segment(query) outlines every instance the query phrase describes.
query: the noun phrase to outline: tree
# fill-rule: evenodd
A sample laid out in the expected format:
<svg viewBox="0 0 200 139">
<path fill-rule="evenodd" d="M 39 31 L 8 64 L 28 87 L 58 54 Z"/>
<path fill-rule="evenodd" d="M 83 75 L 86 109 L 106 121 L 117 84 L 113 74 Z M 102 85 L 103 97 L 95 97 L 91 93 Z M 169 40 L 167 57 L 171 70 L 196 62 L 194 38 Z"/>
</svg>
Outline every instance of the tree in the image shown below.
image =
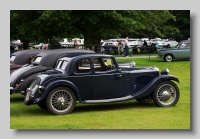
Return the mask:
<svg viewBox="0 0 200 139">
<path fill-rule="evenodd" d="M 177 27 L 175 28 L 178 28 L 179 32 L 180 33 L 172 34 L 166 34 L 167 36 L 171 36 L 173 38 L 178 41 L 190 38 L 190 10 L 171 10 L 173 11 L 168 11 L 176 17 L 176 21 L 170 20 L 166 23 L 168 24 L 172 26 L 172 25 Z"/>
<path fill-rule="evenodd" d="M 175 17 L 167 10 L 104 10 L 26 10 L 28 11 L 20 10 L 13 10 L 10 12 L 11 24 L 11 38 L 17 37 L 22 38 L 26 40 L 37 41 L 41 41 L 46 42 L 49 38 L 51 42 L 57 41 L 57 39 L 68 37 L 74 38 L 75 37 L 80 36 L 84 37 L 84 45 L 90 47 L 94 46 L 98 47 L 102 38 L 111 38 L 121 37 L 122 35 L 131 36 L 136 36 L 147 33 L 152 33 L 158 36 L 164 37 L 166 34 L 175 33 L 179 32 L 177 28 L 171 25 L 171 26 L 166 25 L 166 22 L 170 20 L 175 21 Z"/>
</svg>

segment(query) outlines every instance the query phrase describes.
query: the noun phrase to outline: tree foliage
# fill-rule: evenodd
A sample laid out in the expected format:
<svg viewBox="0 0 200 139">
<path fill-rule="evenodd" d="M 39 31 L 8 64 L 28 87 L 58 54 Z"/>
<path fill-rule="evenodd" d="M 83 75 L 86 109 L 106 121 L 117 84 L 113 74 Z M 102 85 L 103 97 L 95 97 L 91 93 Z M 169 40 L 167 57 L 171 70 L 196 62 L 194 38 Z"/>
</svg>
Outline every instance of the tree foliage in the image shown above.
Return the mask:
<svg viewBox="0 0 200 139">
<path fill-rule="evenodd" d="M 11 39 L 15 39 L 18 38 L 30 41 L 45 42 L 49 40 L 53 42 L 58 39 L 67 37 L 69 38 L 80 37 L 84 38 L 85 45 L 92 46 L 92 45 L 96 46 L 100 44 L 100 39 L 103 39 L 129 36 L 130 37 L 147 36 L 158 37 L 175 36 L 174 34 L 179 33 L 179 26 L 175 24 L 177 18 L 173 14 L 175 12 L 180 13 L 177 11 L 171 12 L 167 10 L 10 10 L 10 27 Z M 171 24 L 168 22 L 171 21 Z"/>
</svg>

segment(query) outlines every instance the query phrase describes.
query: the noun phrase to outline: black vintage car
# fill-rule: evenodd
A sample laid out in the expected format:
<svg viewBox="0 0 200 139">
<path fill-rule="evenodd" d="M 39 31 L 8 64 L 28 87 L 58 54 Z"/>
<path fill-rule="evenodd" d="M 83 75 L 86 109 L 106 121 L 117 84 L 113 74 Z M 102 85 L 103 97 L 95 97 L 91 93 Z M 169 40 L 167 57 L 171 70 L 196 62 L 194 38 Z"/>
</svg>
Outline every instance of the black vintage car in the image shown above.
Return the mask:
<svg viewBox="0 0 200 139">
<path fill-rule="evenodd" d="M 59 49 L 49 50 L 45 50 L 38 54 L 36 56 L 33 61 L 31 65 L 27 65 L 22 67 L 10 74 L 10 94 L 16 93 L 17 92 L 21 92 L 25 91 L 28 86 L 30 85 L 31 81 L 34 78 L 40 73 L 45 71 L 50 70 L 54 68 L 58 59 L 63 56 L 70 53 L 95 53 L 94 51 L 82 49 L 76 49 L 70 48 L 68 49 Z"/>
<path fill-rule="evenodd" d="M 14 71 L 26 64 L 31 64 L 32 59 L 39 53 L 45 50 L 41 49 L 36 49 L 30 50 L 30 49 L 28 50 L 23 50 L 15 52 L 12 55 L 11 53 L 10 60 L 10 74 Z M 46 49 L 45 51 L 47 51 Z"/>
<path fill-rule="evenodd" d="M 173 81 L 179 82 L 178 78 L 174 76 L 169 74 L 169 70 L 165 69 L 160 72 L 158 68 L 154 67 L 134 67 L 120 68 L 114 57 L 112 55 L 98 54 L 86 54 L 82 55 L 78 54 L 74 55 L 69 54 L 69 55 L 58 60 L 57 64 L 54 70 L 44 72 L 38 75 L 32 82 L 29 87 L 26 91 L 26 95 L 24 99 L 25 105 L 37 104 L 39 107 L 48 109 L 50 113 L 55 114 L 67 114 L 73 111 L 77 102 L 85 104 L 92 104 L 111 103 L 125 101 L 135 99 L 139 102 L 148 100 L 153 100 L 156 105 L 160 107 L 165 107 L 172 106 L 176 105 L 179 99 L 180 93 L 178 87 Z"/>
</svg>

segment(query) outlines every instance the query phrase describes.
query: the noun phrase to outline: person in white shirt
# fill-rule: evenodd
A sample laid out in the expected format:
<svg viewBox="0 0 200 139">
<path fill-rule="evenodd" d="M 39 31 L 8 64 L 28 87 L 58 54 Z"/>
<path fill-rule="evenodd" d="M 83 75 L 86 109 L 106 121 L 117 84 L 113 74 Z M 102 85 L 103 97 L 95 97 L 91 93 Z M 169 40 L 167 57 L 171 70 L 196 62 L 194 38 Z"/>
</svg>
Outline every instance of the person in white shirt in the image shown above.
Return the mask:
<svg viewBox="0 0 200 139">
<path fill-rule="evenodd" d="M 131 56 L 132 56 L 129 50 L 129 46 L 130 47 L 128 43 L 128 37 L 126 37 L 126 39 L 124 43 L 125 43 L 124 54 L 123 55 L 124 57 L 128 57 L 129 54 L 131 58 Z"/>
<path fill-rule="evenodd" d="M 79 49 L 79 44 L 77 40 L 78 39 L 74 39 L 74 43 L 73 47 Z"/>
</svg>

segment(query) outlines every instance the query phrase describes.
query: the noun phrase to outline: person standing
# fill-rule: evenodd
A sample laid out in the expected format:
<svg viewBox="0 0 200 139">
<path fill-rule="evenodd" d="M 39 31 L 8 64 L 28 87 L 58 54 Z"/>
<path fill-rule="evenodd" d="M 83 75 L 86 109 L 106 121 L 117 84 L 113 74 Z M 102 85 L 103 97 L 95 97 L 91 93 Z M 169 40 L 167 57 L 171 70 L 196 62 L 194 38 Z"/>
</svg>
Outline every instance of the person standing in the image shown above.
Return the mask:
<svg viewBox="0 0 200 139">
<path fill-rule="evenodd" d="M 147 47 L 148 46 L 146 40 L 144 40 L 143 47 Z"/>
<path fill-rule="evenodd" d="M 118 48 L 118 55 L 120 55 L 120 50 L 123 46 L 122 40 L 120 40 L 117 46 Z"/>
<path fill-rule="evenodd" d="M 79 49 L 79 44 L 76 38 L 74 39 L 74 43 L 73 47 Z"/>
<path fill-rule="evenodd" d="M 126 37 L 126 39 L 124 43 L 125 43 L 124 53 L 124 57 L 128 57 L 129 54 L 131 58 L 131 56 L 132 56 L 129 50 L 130 46 L 128 43 L 128 37 Z"/>
<path fill-rule="evenodd" d="M 14 44 L 10 44 L 10 56 L 13 52 L 14 54 L 15 46 Z"/>
</svg>

